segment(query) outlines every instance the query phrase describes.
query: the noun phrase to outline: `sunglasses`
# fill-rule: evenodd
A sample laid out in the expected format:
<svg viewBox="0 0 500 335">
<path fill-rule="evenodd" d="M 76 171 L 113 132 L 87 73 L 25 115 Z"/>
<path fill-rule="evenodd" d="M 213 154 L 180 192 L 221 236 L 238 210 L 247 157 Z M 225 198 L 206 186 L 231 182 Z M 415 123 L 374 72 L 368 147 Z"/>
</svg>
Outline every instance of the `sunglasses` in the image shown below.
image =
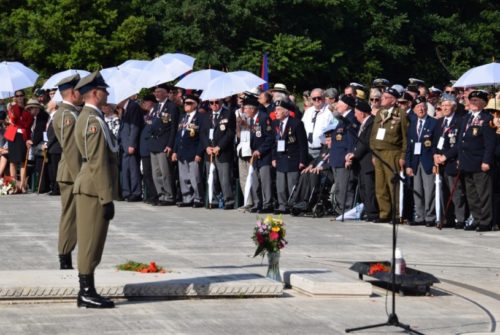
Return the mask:
<svg viewBox="0 0 500 335">
<path fill-rule="evenodd" d="M 20 97 L 24 97 L 26 95 L 15 95 L 16 98 Z"/>
<path fill-rule="evenodd" d="M 321 97 L 312 97 L 310 98 L 314 101 L 320 101 L 324 99 Z"/>
<path fill-rule="evenodd" d="M 218 101 L 210 101 L 209 104 L 212 105 L 220 105 L 220 102 Z"/>
<path fill-rule="evenodd" d="M 370 101 L 380 101 L 380 99 L 378 98 L 370 98 Z"/>
<path fill-rule="evenodd" d="M 185 104 L 183 105 L 194 105 L 194 102 L 189 101 L 187 101 L 183 103 Z"/>
<path fill-rule="evenodd" d="M 445 93 L 454 95 L 457 93 L 454 91 L 445 91 Z"/>
<path fill-rule="evenodd" d="M 442 108 L 441 107 L 437 107 L 436 110 L 437 111 L 442 111 Z"/>
</svg>

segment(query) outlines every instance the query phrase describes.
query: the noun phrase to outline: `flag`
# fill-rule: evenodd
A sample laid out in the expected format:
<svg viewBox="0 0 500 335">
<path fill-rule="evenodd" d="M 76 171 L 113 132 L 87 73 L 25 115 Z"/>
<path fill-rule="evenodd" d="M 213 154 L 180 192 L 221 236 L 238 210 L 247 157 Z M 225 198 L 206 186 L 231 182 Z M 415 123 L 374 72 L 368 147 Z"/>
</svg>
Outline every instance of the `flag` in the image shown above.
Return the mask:
<svg viewBox="0 0 500 335">
<path fill-rule="evenodd" d="M 261 78 L 267 82 L 263 84 L 260 87 L 262 91 L 266 91 L 269 89 L 268 78 L 268 60 L 267 53 L 263 53 L 262 63 L 261 68 Z"/>
</svg>

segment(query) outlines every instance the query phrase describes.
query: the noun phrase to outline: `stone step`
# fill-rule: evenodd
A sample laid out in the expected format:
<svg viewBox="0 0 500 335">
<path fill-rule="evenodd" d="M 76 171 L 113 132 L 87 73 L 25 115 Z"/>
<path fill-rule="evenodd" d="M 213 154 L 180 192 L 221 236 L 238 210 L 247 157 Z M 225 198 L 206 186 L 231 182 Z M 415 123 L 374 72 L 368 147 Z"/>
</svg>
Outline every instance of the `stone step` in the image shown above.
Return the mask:
<svg viewBox="0 0 500 335">
<path fill-rule="evenodd" d="M 209 269 L 191 269 L 179 269 L 166 273 L 142 273 L 126 271 L 108 270 L 98 270 L 95 275 L 96 288 L 100 294 L 108 297 L 119 298 L 183 298 L 226 297 L 278 297 L 283 295 L 283 284 L 263 277 L 260 275 L 237 268 L 219 270 Z M 24 271 L 0 271 L 0 300 L 68 299 L 77 297 L 79 288 L 78 283 L 78 273 L 74 270 L 26 270 Z"/>
<path fill-rule="evenodd" d="M 336 272 L 326 269 L 283 269 L 281 273 L 285 283 L 293 289 L 311 296 L 372 296 L 372 284 L 359 280 L 356 276 L 349 273 Z"/>
</svg>

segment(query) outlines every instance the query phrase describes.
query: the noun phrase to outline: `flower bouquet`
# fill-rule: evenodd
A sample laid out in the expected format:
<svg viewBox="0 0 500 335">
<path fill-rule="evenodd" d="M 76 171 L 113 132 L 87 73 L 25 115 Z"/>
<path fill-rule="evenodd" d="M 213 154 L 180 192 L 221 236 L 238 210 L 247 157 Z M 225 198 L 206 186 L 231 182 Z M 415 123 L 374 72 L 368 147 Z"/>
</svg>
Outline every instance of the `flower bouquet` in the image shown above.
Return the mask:
<svg viewBox="0 0 500 335">
<path fill-rule="evenodd" d="M 13 178 L 9 176 L 4 176 L 6 177 L 0 178 L 0 195 L 5 195 L 14 194 L 17 190 L 16 184 L 16 180 Z"/>
<path fill-rule="evenodd" d="M 128 261 L 128 262 L 121 264 L 117 265 L 117 269 L 119 270 L 126 271 L 131 271 L 143 273 L 165 273 L 167 272 L 163 267 L 157 266 L 155 262 L 150 262 L 148 266 L 148 264 L 132 261 Z"/>
<path fill-rule="evenodd" d="M 372 275 L 379 272 L 390 272 L 391 270 L 390 266 L 385 265 L 381 263 L 375 263 L 371 265 L 367 274 L 370 275 Z"/>
<path fill-rule="evenodd" d="M 284 227 L 284 223 L 281 217 L 277 218 L 273 218 L 270 214 L 264 219 L 259 219 L 256 224 L 252 238 L 255 243 L 257 247 L 254 256 L 255 257 L 260 254 L 265 255 L 266 253 L 277 252 L 284 248 L 287 243 L 284 237 L 286 236 L 286 230 Z"/>
</svg>

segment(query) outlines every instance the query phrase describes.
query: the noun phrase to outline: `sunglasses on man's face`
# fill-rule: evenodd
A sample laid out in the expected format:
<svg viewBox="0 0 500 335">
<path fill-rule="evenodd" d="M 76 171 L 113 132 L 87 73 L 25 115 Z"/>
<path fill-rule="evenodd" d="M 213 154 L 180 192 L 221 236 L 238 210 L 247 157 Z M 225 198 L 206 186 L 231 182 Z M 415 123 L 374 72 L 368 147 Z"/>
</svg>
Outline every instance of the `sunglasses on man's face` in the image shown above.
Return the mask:
<svg viewBox="0 0 500 335">
<path fill-rule="evenodd" d="M 374 102 L 379 101 L 381 100 L 378 98 L 370 98 L 370 101 L 376 101 Z"/>
<path fill-rule="evenodd" d="M 445 91 L 445 93 L 454 95 L 457 93 L 454 91 Z"/>
<path fill-rule="evenodd" d="M 209 104 L 212 105 L 220 105 L 220 102 L 218 101 L 210 101 Z"/>
<path fill-rule="evenodd" d="M 320 101 L 324 99 L 321 97 L 312 97 L 310 98 L 314 101 Z"/>
<path fill-rule="evenodd" d="M 189 101 L 187 101 L 183 103 L 185 104 L 183 105 L 194 105 L 194 102 Z"/>
</svg>

